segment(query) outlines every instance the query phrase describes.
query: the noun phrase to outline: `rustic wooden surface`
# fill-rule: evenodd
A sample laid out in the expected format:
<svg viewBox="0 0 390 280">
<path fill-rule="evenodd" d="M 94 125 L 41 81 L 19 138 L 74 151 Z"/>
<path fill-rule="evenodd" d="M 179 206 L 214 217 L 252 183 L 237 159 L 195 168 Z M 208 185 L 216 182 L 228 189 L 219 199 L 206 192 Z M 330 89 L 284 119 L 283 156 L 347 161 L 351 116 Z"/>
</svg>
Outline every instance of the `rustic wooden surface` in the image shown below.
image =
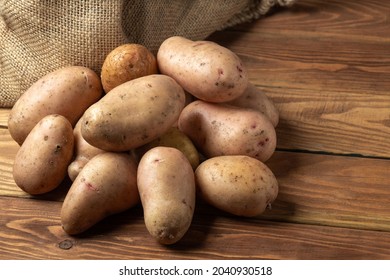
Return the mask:
<svg viewBox="0 0 390 280">
<path fill-rule="evenodd" d="M 199 202 L 191 228 L 180 242 L 172 246 L 160 246 L 150 238 L 143 223 L 142 212 L 139 207 L 108 218 L 81 236 L 69 236 L 61 229 L 59 215 L 62 201 L 69 185 L 68 181 L 52 193 L 34 198 L 19 190 L 12 179 L 12 164 L 18 146 L 9 135 L 7 128 L 8 109 L 0 109 L 0 247 L 0 259 L 390 259 L 390 1 L 378 1 L 300 0 L 297 5 L 289 9 L 278 11 L 258 21 L 213 34 L 210 38 L 236 52 L 248 67 L 251 82 L 264 91 L 276 104 L 280 112 L 280 123 L 277 129 L 278 150 L 267 163 L 276 175 L 280 185 L 280 193 L 272 208 L 259 218 L 245 219 L 231 216 Z"/>
</svg>

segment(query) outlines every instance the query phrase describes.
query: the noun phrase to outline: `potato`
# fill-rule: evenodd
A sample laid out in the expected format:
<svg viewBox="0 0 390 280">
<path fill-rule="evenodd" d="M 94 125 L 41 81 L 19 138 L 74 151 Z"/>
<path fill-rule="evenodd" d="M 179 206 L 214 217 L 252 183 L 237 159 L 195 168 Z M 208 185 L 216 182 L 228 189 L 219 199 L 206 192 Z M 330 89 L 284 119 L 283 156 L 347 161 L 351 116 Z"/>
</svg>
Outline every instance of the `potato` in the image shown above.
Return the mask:
<svg viewBox="0 0 390 280">
<path fill-rule="evenodd" d="M 243 95 L 227 103 L 227 104 L 235 106 L 257 110 L 262 113 L 269 118 L 269 119 L 275 128 L 279 121 L 279 113 L 277 109 L 271 99 L 270 99 L 254 85 L 250 83 L 245 91 Z"/>
<path fill-rule="evenodd" d="M 96 147 L 108 151 L 127 151 L 145 144 L 155 139 L 168 131 L 177 120 L 184 106 L 185 96 L 183 89 L 169 76 L 156 74 L 143 77 L 132 80 L 118 86 L 112 90 L 99 101 L 90 107 L 84 114 L 82 118 L 81 131 L 83 137 L 87 142 Z"/>
<path fill-rule="evenodd" d="M 72 235 L 78 234 L 87 230 L 108 216 L 124 211 L 138 204 L 139 198 L 136 179 L 137 167 L 133 158 L 129 155 L 125 153 L 113 153 L 107 152 L 95 156 L 86 164 L 74 181 L 65 198 L 61 211 L 61 221 L 64 231 Z"/>
<path fill-rule="evenodd" d="M 207 158 L 224 155 L 245 155 L 250 156 L 264 162 L 268 160 L 274 152 L 276 147 L 276 134 L 275 129 L 269 119 L 263 114 L 254 110 L 225 105 L 209 103 L 199 100 L 193 102 L 184 108 L 179 118 L 178 125 L 180 130 L 184 132 L 193 142 L 199 151 Z"/>
<path fill-rule="evenodd" d="M 173 127 L 164 134 L 159 137 L 153 141 L 145 145 L 138 149 L 138 153 L 142 155 L 149 150 L 155 147 L 162 146 L 175 148 L 179 150 L 186 156 L 190 163 L 194 171 L 199 164 L 199 155 L 197 150 L 193 144 L 189 137 L 182 132 L 176 127 Z"/>
<path fill-rule="evenodd" d="M 73 182 L 77 176 L 88 161 L 92 158 L 98 154 L 106 152 L 91 145 L 82 137 L 80 129 L 81 129 L 81 118 L 77 123 L 73 131 L 75 143 L 74 144 L 74 155 L 73 160 L 68 167 L 68 176 Z"/>
<path fill-rule="evenodd" d="M 104 90 L 107 93 L 115 87 L 125 82 L 144 76 L 155 74 L 158 72 L 156 58 L 144 45 L 130 43 L 128 44 L 120 45 L 109 53 L 106 57 L 102 66 L 101 75 L 101 79 Z"/>
<path fill-rule="evenodd" d="M 13 167 L 13 177 L 16 185 L 26 192 L 34 195 L 46 193 L 56 188 L 62 182 L 66 175 L 68 165 L 72 159 L 74 142 L 73 133 L 73 129 L 69 121 L 65 117 L 55 114 L 46 116 L 39 122 L 36 125 L 29 134 L 16 154 Z"/>
<path fill-rule="evenodd" d="M 144 213 L 144 218 L 146 227 L 150 234 L 161 244 L 172 244 L 178 242 L 188 230 L 192 221 L 195 205 L 195 183 L 193 170 L 189 162 L 182 152 L 174 148 L 168 147 L 155 147 L 147 152 L 141 159 L 138 167 L 137 182 Z"/>
<path fill-rule="evenodd" d="M 157 62 L 161 73 L 172 77 L 187 91 L 196 97 L 205 101 L 212 102 L 226 102 L 234 99 L 240 96 L 246 88 L 248 83 L 248 78 L 247 71 L 239 57 L 234 53 L 228 49 L 211 41 L 194 41 L 178 36 L 167 38 L 161 45 L 157 54 Z"/>
<path fill-rule="evenodd" d="M 278 194 L 278 183 L 272 171 L 263 163 L 251 157 L 238 155 L 234 156 L 220 156 L 209 159 L 201 163 L 195 171 L 195 177 L 199 195 L 206 202 L 219 209 L 235 215 L 241 216 L 252 217 L 262 214 L 266 208 L 275 200 Z"/>
<path fill-rule="evenodd" d="M 102 94 L 102 88 L 99 77 L 93 71 L 88 68 L 79 66 L 71 66 L 57 70 L 46 75 L 33 84 L 18 100 L 13 107 L 9 115 L 8 124 L 9 132 L 13 138 L 20 146 L 34 126 L 45 116 L 52 114 L 60 114 L 67 118 L 73 127 L 86 109 L 92 104 L 99 100 Z"/>
</svg>

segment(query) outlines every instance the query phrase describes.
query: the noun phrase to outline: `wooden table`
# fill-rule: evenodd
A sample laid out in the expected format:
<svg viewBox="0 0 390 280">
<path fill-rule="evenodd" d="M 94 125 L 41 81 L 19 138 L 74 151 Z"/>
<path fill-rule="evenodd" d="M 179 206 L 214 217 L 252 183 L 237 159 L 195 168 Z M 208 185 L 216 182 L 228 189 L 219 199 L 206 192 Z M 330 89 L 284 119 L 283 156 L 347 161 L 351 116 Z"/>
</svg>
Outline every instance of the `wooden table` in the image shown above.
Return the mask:
<svg viewBox="0 0 390 280">
<path fill-rule="evenodd" d="M 170 247 L 158 245 L 148 234 L 143 223 L 142 211 L 139 207 L 108 218 L 83 235 L 75 237 L 67 235 L 61 228 L 59 213 L 69 182 L 52 193 L 39 197 L 31 197 L 17 188 L 12 177 L 12 164 L 18 146 L 10 137 L 7 128 L 8 109 L 0 109 L 0 259 L 390 259 L 390 5 L 389 1 L 300 0 L 294 8 L 278 11 L 258 21 L 213 34 L 210 38 L 234 51 L 242 58 L 250 73 L 250 80 L 274 101 L 280 112 L 280 123 L 277 129 L 278 150 L 267 163 L 274 172 L 280 184 L 280 193 L 272 208 L 259 218 L 237 218 L 202 204 L 197 205 L 194 221 L 186 236 L 178 243 Z"/>
</svg>

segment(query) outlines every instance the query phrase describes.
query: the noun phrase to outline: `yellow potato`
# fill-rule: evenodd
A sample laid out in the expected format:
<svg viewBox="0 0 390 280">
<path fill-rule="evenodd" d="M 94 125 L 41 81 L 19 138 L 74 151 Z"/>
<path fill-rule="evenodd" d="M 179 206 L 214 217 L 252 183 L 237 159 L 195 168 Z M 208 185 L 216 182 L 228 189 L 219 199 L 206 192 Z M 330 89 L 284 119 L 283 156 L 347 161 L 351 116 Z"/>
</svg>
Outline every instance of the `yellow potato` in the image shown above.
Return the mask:
<svg viewBox="0 0 390 280">
<path fill-rule="evenodd" d="M 157 61 L 161 73 L 172 77 L 187 91 L 198 98 L 210 102 L 226 102 L 234 99 L 241 95 L 247 87 L 248 81 L 247 71 L 239 57 L 229 49 L 210 41 L 193 41 L 176 35 L 165 40 L 161 45 L 157 54 Z"/>
<path fill-rule="evenodd" d="M 81 132 L 83 137 L 87 142 L 96 147 L 108 151 L 127 151 L 141 146 L 155 139 L 168 131 L 177 120 L 184 106 L 185 96 L 183 89 L 170 77 L 156 74 L 143 77 L 132 80 L 118 86 L 112 90 L 96 103 L 89 107 L 82 117 Z"/>
<path fill-rule="evenodd" d="M 13 138 L 20 146 L 34 126 L 44 117 L 50 114 L 57 114 L 62 115 L 68 119 L 73 127 L 86 109 L 92 104 L 99 100 L 103 92 L 99 77 L 89 68 L 78 66 L 71 66 L 59 69 L 46 75 L 33 84 L 18 100 L 13 107 L 9 115 L 8 124 L 9 132 Z"/>
<path fill-rule="evenodd" d="M 137 182 L 144 213 L 144 218 L 146 227 L 149 232 L 159 243 L 166 244 L 172 244 L 178 242 L 184 235 L 187 231 L 192 221 L 195 205 L 195 183 L 193 170 L 189 162 L 182 152 L 174 148 L 168 147 L 155 147 L 147 152 L 141 159 L 138 167 Z"/>
<path fill-rule="evenodd" d="M 264 162 L 268 160 L 274 152 L 276 147 L 276 134 L 275 129 L 269 119 L 263 114 L 255 110 L 242 108 L 220 104 L 213 104 L 199 100 L 193 102 L 185 107 L 179 118 L 178 125 L 179 129 L 185 133 L 193 142 L 199 151 L 201 153 L 208 158 L 216 156 L 227 155 L 245 155 L 250 156 Z"/>
<path fill-rule="evenodd" d="M 199 165 L 195 172 L 195 177 L 200 196 L 208 203 L 219 209 L 235 215 L 250 217 L 262 214 L 266 208 L 275 200 L 278 194 L 278 183 L 272 171 L 263 163 L 253 158 L 246 156 L 220 156 L 206 160 Z"/>
<path fill-rule="evenodd" d="M 61 221 L 63 229 L 69 234 L 78 234 L 85 231 L 103 219 L 110 215 L 124 211 L 134 206 L 139 203 L 139 196 L 137 187 L 136 176 L 137 168 L 136 163 L 132 157 L 125 153 L 108 153 L 99 154 L 92 158 L 84 167 L 74 181 L 65 198 L 61 211 Z"/>
<path fill-rule="evenodd" d="M 164 134 L 153 141 L 145 145 L 138 149 L 138 152 L 142 155 L 147 151 L 155 147 L 160 146 L 171 147 L 175 148 L 179 150 L 186 156 L 190 163 L 194 171 L 199 164 L 199 155 L 197 150 L 190 139 L 182 132 L 176 127 L 173 127 Z"/>
<path fill-rule="evenodd" d="M 231 101 L 226 103 L 230 105 L 257 110 L 265 115 L 270 120 L 274 127 L 276 127 L 279 121 L 279 113 L 272 100 L 270 99 L 262 92 L 255 86 L 253 84 L 249 84 L 243 95 Z"/>
<path fill-rule="evenodd" d="M 88 161 L 92 158 L 98 154 L 105 152 L 105 151 L 97 148 L 91 145 L 82 137 L 80 129 L 81 129 L 81 118 L 77 123 L 73 131 L 75 143 L 74 144 L 74 155 L 73 160 L 68 167 L 68 176 L 73 182 L 77 176 Z"/>
<path fill-rule="evenodd" d="M 158 72 L 156 58 L 144 45 L 130 43 L 128 44 L 120 45 L 109 53 L 106 57 L 102 66 L 101 75 L 102 84 L 105 92 L 107 93 L 115 87 L 125 82 L 144 76 L 155 74 Z"/>
<path fill-rule="evenodd" d="M 67 168 L 72 158 L 74 141 L 72 126 L 66 118 L 60 115 L 48 115 L 41 120 L 31 131 L 16 154 L 13 169 L 13 177 L 17 186 L 29 194 L 41 194 L 46 193 L 54 189 L 62 182 L 66 175 Z"/>
</svg>

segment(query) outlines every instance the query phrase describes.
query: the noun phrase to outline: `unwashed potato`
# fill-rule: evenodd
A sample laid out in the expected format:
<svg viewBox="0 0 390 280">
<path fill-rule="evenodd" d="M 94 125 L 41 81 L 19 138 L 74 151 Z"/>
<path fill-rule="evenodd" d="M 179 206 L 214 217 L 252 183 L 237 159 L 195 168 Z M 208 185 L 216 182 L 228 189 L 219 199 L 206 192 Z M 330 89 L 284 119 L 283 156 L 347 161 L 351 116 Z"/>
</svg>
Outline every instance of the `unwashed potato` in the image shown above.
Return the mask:
<svg viewBox="0 0 390 280">
<path fill-rule="evenodd" d="M 34 126 L 45 116 L 52 114 L 60 114 L 67 118 L 73 127 L 86 109 L 92 104 L 99 100 L 103 92 L 100 80 L 96 73 L 89 68 L 78 66 L 71 66 L 62 68 L 48 74 L 41 78 L 36 82 L 20 97 L 11 110 L 8 121 L 9 132 L 13 138 L 20 146 Z"/>
<path fill-rule="evenodd" d="M 158 72 L 156 58 L 144 45 L 130 43 L 128 44 L 120 45 L 109 53 L 106 57 L 101 69 L 101 79 L 104 90 L 107 93 L 115 87 L 125 82 L 144 76 L 155 74 Z"/>
<path fill-rule="evenodd" d="M 214 104 L 198 100 L 191 103 L 183 109 L 179 118 L 178 125 L 179 129 L 185 133 L 193 142 L 199 151 L 207 158 L 224 155 L 245 155 L 250 156 L 264 162 L 268 160 L 274 152 L 276 147 L 276 134 L 275 129 L 269 119 L 263 114 L 255 110 L 231 106 L 223 104 Z"/>
<path fill-rule="evenodd" d="M 176 35 L 165 40 L 161 45 L 157 54 L 157 62 L 161 73 L 172 77 L 187 91 L 198 98 L 210 102 L 226 102 L 234 99 L 241 95 L 247 87 L 248 81 L 247 71 L 239 57 L 234 53 L 228 49 L 211 41 L 193 41 Z"/>
<path fill-rule="evenodd" d="M 189 162 L 182 152 L 174 148 L 168 147 L 157 147 L 148 151 L 141 159 L 138 167 L 137 182 L 144 213 L 144 218 L 146 227 L 150 234 L 161 244 L 172 244 L 178 242 L 184 235 L 190 226 L 193 216 L 195 205 L 195 183 L 193 170 Z"/>
<path fill-rule="evenodd" d="M 16 185 L 26 192 L 34 195 L 46 193 L 56 188 L 62 182 L 66 175 L 67 168 L 72 158 L 74 141 L 73 133 L 73 129 L 70 123 L 65 117 L 56 114 L 44 117 L 31 131 L 16 154 L 13 167 L 13 177 Z"/>
<path fill-rule="evenodd" d="M 151 142 L 143 146 L 138 149 L 138 153 L 142 155 L 149 150 L 155 147 L 162 146 L 175 148 L 179 150 L 186 156 L 190 163 L 194 171 L 199 164 L 199 156 L 198 152 L 196 148 L 193 144 L 190 138 L 182 132 L 176 127 L 173 127 L 167 131 L 167 132 Z"/>
<path fill-rule="evenodd" d="M 157 74 L 143 77 L 132 80 L 118 86 L 112 90 L 97 102 L 87 109 L 82 118 L 81 131 L 83 137 L 87 142 L 96 147 L 108 151 L 127 151 L 141 146 L 155 139 L 168 131 L 177 120 L 185 104 L 185 95 L 183 89 L 171 77 L 164 75 Z"/>
<path fill-rule="evenodd" d="M 137 187 L 136 176 L 137 168 L 135 160 L 129 155 L 125 153 L 110 153 L 108 152 L 94 156 L 84 167 L 74 181 L 65 198 L 61 211 L 61 221 L 63 229 L 68 233 L 72 235 L 82 233 L 106 217 L 110 215 L 124 211 L 134 206 L 139 203 L 139 196 Z"/>
<path fill-rule="evenodd" d="M 269 118 L 269 119 L 275 128 L 279 121 L 279 113 L 272 100 L 270 99 L 254 85 L 250 83 L 245 91 L 243 95 L 227 103 L 227 104 L 235 106 L 257 110 L 262 113 Z"/>
<path fill-rule="evenodd" d="M 207 160 L 201 163 L 195 172 L 196 183 L 200 196 L 208 203 L 219 209 L 235 215 L 250 217 L 262 214 L 266 208 L 275 200 L 278 194 L 278 183 L 272 171 L 263 163 L 253 158 L 246 156 L 219 156 Z"/>
<path fill-rule="evenodd" d="M 73 131 L 75 143 L 74 144 L 74 154 L 73 159 L 68 168 L 68 176 L 73 182 L 77 176 L 89 160 L 98 154 L 105 152 L 105 151 L 95 147 L 91 145 L 82 137 L 80 129 L 81 127 L 81 118 L 75 126 Z"/>
</svg>

